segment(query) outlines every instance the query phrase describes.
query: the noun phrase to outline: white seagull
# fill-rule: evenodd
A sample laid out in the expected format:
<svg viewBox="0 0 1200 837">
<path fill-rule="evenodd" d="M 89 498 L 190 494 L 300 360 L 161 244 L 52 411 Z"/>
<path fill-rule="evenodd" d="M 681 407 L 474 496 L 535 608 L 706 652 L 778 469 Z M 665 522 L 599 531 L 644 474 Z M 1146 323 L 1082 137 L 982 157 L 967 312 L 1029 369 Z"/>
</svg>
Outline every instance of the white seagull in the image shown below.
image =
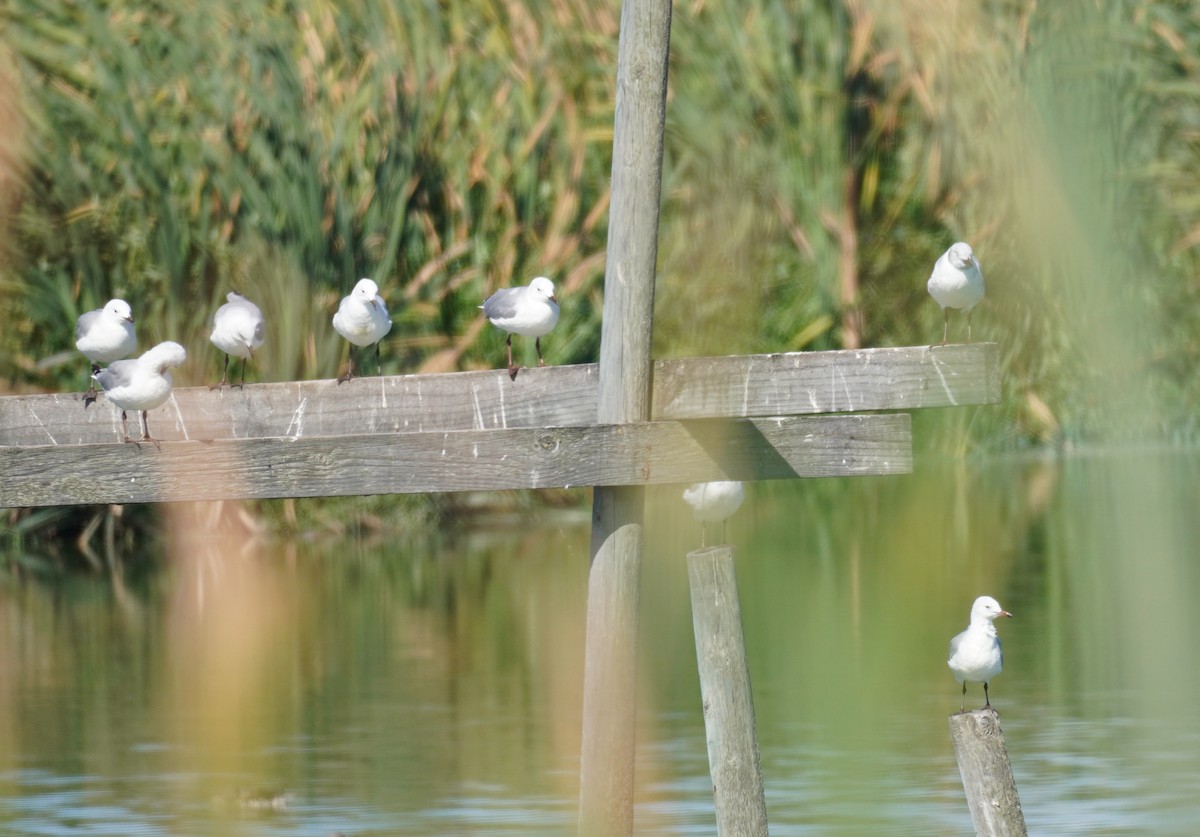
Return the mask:
<svg viewBox="0 0 1200 837">
<path fill-rule="evenodd" d="M 147 420 L 147 411 L 158 407 L 166 401 L 172 390 L 172 376 L 166 369 L 180 366 L 186 359 L 186 350 L 179 343 L 167 341 L 157 345 L 135 359 L 119 360 L 96 373 L 94 377 L 112 403 L 121 408 L 121 414 L 124 442 L 138 444 L 144 441 L 152 442 L 159 448 L 159 442 L 149 435 Z M 126 410 L 141 410 L 142 437 L 138 440 L 129 439 Z"/>
<path fill-rule="evenodd" d="M 100 364 L 106 364 L 126 357 L 136 349 L 137 341 L 131 309 L 127 302 L 121 299 L 112 299 L 102 308 L 86 312 L 77 319 L 75 334 L 76 348 L 92 362 L 88 388 L 84 395 L 84 408 L 97 399 L 95 385 L 90 376 L 100 369 Z"/>
<path fill-rule="evenodd" d="M 958 683 L 963 683 L 963 702 L 961 710 L 965 712 L 965 698 L 968 682 L 982 682 L 985 694 L 985 708 L 990 708 L 990 699 L 988 695 L 988 682 L 1001 672 L 1003 663 L 1001 643 L 993 621 L 1000 616 L 1012 618 L 1012 614 L 1002 609 L 999 603 L 991 596 L 982 596 L 973 601 L 968 628 L 954 637 L 950 643 L 948 665 Z"/>
<path fill-rule="evenodd" d="M 229 386 L 244 387 L 246 365 L 255 350 L 263 345 L 265 337 L 265 319 L 261 310 L 252 302 L 237 292 L 229 292 L 227 296 L 227 302 L 219 307 L 214 316 L 210 341 L 226 355 L 221 383 L 209 389 L 221 389 L 227 385 L 227 375 L 230 355 L 243 359 L 241 383 Z"/>
<path fill-rule="evenodd" d="M 545 366 L 540 347 L 540 337 L 546 335 L 555 327 L 560 315 L 553 282 L 545 277 L 540 276 L 533 279 L 528 286 L 497 290 L 480 307 L 491 323 L 509 334 L 506 343 L 509 375 L 515 381 L 519 367 L 513 364 L 511 339 L 513 334 L 535 338 L 535 346 L 538 356 L 539 367 Z"/>
<path fill-rule="evenodd" d="M 377 374 L 381 374 L 379 343 L 393 326 L 385 303 L 379 295 L 377 283 L 368 278 L 361 278 L 349 295 L 343 297 L 332 321 L 335 330 L 355 346 L 363 347 L 374 344 L 377 363 Z M 353 348 L 350 349 L 348 371 L 337 379 L 339 384 L 348 381 L 353 377 Z"/>
<path fill-rule="evenodd" d="M 725 541 L 725 524 L 728 518 L 736 512 L 744 500 L 744 492 L 743 483 L 739 481 L 715 481 L 703 483 L 695 483 L 683 491 L 683 499 L 692 507 L 694 518 L 702 522 L 702 548 L 706 545 L 707 534 L 706 529 L 708 522 L 722 522 L 722 540 Z"/>
<path fill-rule="evenodd" d="M 965 310 L 967 319 L 967 344 L 971 341 L 970 317 L 972 308 L 983 300 L 985 291 L 984 280 L 980 265 L 969 245 L 963 242 L 954 243 L 937 261 L 927 284 L 927 290 L 943 310 L 944 328 L 942 346 L 946 345 L 948 337 L 948 317 L 950 308 Z"/>
</svg>

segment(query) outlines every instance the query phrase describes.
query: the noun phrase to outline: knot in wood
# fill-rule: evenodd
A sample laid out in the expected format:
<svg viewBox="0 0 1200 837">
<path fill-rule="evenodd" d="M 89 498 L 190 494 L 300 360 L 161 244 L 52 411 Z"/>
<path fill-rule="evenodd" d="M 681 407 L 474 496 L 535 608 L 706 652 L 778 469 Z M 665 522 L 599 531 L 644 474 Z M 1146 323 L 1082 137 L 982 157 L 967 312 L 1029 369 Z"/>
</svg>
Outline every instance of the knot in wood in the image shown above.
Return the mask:
<svg viewBox="0 0 1200 837">
<path fill-rule="evenodd" d="M 536 445 L 543 450 L 549 452 L 557 450 L 560 444 L 560 439 L 555 433 L 545 433 L 538 436 L 536 440 Z"/>
<path fill-rule="evenodd" d="M 985 736 L 994 736 L 1000 734 L 998 716 L 992 711 L 982 709 L 972 714 L 979 734 Z"/>
</svg>

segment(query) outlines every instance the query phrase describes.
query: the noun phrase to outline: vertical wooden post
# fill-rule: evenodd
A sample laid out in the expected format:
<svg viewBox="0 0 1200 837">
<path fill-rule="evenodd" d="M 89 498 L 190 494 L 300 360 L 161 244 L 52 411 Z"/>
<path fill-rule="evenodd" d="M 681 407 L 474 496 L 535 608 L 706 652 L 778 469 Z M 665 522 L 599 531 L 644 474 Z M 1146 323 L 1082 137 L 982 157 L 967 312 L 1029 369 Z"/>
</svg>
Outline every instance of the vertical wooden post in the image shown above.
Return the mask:
<svg viewBox="0 0 1200 837">
<path fill-rule="evenodd" d="M 950 715 L 949 722 L 953 744 L 975 830 L 979 837 L 1025 837 L 1027 832 L 1006 746 L 997 713 L 990 708 Z"/>
<path fill-rule="evenodd" d="M 652 327 L 671 10 L 671 0 L 623 0 L 620 26 L 608 244 L 600 356 L 598 422 L 610 424 L 643 421 L 649 419 Z M 632 833 L 633 815 L 638 615 L 644 491 L 641 487 L 597 487 L 594 492 L 592 558 L 589 582 L 585 659 L 580 784 L 580 833 L 586 837 L 623 837 Z"/>
<path fill-rule="evenodd" d="M 768 837 L 767 816 L 753 706 L 735 574 L 733 550 L 727 545 L 690 552 L 687 556 L 696 647 L 706 734 L 717 821 L 717 832 L 720 837 Z"/>
</svg>

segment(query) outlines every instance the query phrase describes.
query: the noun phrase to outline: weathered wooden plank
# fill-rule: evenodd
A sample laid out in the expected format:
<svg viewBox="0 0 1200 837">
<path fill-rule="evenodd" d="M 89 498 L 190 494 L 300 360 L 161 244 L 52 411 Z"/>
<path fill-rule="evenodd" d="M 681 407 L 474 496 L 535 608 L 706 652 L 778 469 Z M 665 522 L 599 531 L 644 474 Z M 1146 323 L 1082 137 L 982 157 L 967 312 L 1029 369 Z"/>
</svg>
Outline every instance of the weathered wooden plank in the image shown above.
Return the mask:
<svg viewBox="0 0 1200 837">
<path fill-rule="evenodd" d="M 198 440 L 285 437 L 296 439 L 323 436 L 589 424 L 596 420 L 597 368 L 596 364 L 522 370 L 513 382 L 504 370 L 425 375 L 361 377 L 339 386 L 334 379 L 248 385 L 242 390 L 211 391 L 206 387 L 176 387 L 169 402 L 148 415 L 152 434 L 163 440 Z M 78 392 L 69 394 L 0 397 L 0 445 L 92 444 L 121 439 L 119 413 L 101 394 L 99 401 L 85 410 Z"/>
<path fill-rule="evenodd" d="M 504 370 L 356 379 L 340 387 L 332 380 L 247 385 L 245 390 L 209 391 L 206 387 L 177 388 L 169 402 L 150 414 L 151 432 L 165 440 L 325 436 L 590 424 L 597 421 L 599 370 L 597 364 L 522 370 L 514 382 Z M 665 360 L 655 363 L 652 420 L 790 415 L 996 403 L 999 399 L 999 352 L 995 343 L 937 347 L 918 347 Z M 119 415 L 103 398 L 85 411 L 78 393 L 0 397 L 0 446 L 95 444 L 120 439 Z"/>
<path fill-rule="evenodd" d="M 906 347 L 669 360 L 659 361 L 655 366 L 653 419 L 682 419 L 699 417 L 804 414 L 941 407 L 1000 402 L 999 350 L 996 343 L 933 347 Z"/>
<path fill-rule="evenodd" d="M 355 436 L 166 442 L 161 447 L 118 444 L 0 448 L 0 507 L 248 498 L 297 497 L 686 482 L 716 479 L 763 479 L 843 475 L 894 474 L 911 472 L 911 426 L 907 413 L 856 416 L 792 417 L 714 422 L 657 422 L 579 427 L 359 435 Z"/>
</svg>

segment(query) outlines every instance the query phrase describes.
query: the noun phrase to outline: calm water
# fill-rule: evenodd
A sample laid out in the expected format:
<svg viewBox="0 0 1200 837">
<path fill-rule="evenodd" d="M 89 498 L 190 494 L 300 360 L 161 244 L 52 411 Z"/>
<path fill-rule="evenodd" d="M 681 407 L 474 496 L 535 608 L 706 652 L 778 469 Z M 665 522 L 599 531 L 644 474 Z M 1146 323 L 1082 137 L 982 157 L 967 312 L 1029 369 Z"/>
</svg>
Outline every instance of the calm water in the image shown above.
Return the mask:
<svg viewBox="0 0 1200 837">
<path fill-rule="evenodd" d="M 587 514 L 535 513 L 527 529 L 474 534 L 339 538 L 294 545 L 230 537 L 235 514 L 210 508 L 177 510 L 170 522 L 175 544 L 166 569 L 149 577 L 8 583 L 0 588 L 0 833 L 27 835 L 556 835 L 572 833 L 576 805 L 588 533 Z M 773 835 L 971 833 L 945 722 L 960 698 L 944 662 L 948 638 L 963 627 L 972 598 L 989 592 L 1017 616 L 1001 625 L 1007 669 L 992 683 L 1030 830 L 1039 834 L 1194 834 L 1200 819 L 1200 561 L 1200 455 L 1141 452 L 1054 462 L 920 463 L 911 478 L 759 484 L 731 524 Z M 685 554 L 700 538 L 673 488 L 651 494 L 642 597 L 638 834 L 715 833 L 690 621 Z"/>
</svg>

